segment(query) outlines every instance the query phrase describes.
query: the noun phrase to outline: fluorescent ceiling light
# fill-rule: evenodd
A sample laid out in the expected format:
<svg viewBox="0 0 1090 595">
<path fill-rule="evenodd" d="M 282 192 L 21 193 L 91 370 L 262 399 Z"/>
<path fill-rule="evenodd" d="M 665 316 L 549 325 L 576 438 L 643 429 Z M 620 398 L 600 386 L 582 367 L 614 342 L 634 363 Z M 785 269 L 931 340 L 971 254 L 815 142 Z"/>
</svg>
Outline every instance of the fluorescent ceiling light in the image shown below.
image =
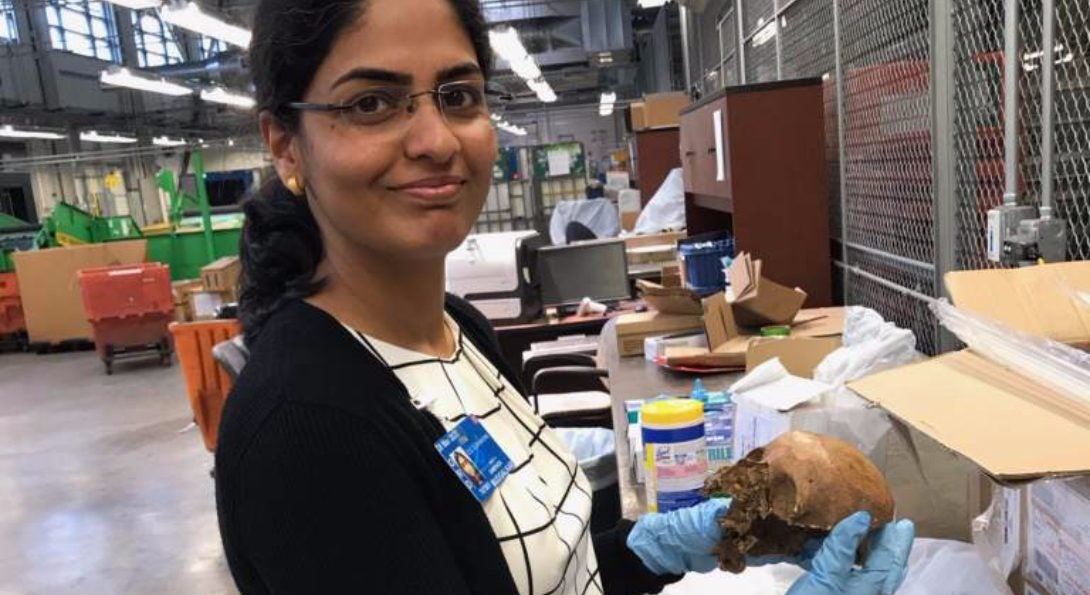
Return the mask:
<svg viewBox="0 0 1090 595">
<path fill-rule="evenodd" d="M 520 61 L 525 58 L 528 54 L 519 37 L 517 31 L 512 26 L 500 29 L 491 29 L 489 32 L 489 39 L 491 47 L 503 59 L 510 62 Z"/>
<path fill-rule="evenodd" d="M 111 4 L 135 10 L 139 10 L 159 7 L 162 3 L 161 0 L 106 0 Z"/>
<path fill-rule="evenodd" d="M 660 7 L 666 4 L 668 0 L 638 0 L 638 6 L 642 8 L 653 8 Z"/>
<path fill-rule="evenodd" d="M 133 74 L 128 68 L 114 68 L 101 71 L 100 80 L 103 84 L 173 96 L 180 96 L 192 94 L 193 90 L 185 86 L 170 82 L 162 78 L 157 79 L 143 77 Z"/>
<path fill-rule="evenodd" d="M 248 48 L 252 35 L 249 30 L 228 23 L 216 17 L 202 11 L 195 2 L 168 3 L 159 10 L 162 20 L 193 32 L 224 41 L 242 48 Z"/>
<path fill-rule="evenodd" d="M 603 92 L 600 97 L 599 116 L 609 116 L 613 114 L 614 109 L 614 105 L 616 102 L 616 92 Z"/>
<path fill-rule="evenodd" d="M 525 136 L 527 133 L 527 131 L 521 127 L 504 123 L 507 125 L 499 125 L 498 127 L 507 132 L 513 135 L 518 136 Z"/>
<path fill-rule="evenodd" d="M 80 135 L 80 140 L 86 142 L 109 143 L 128 144 L 138 142 L 137 138 L 121 136 L 122 135 L 104 135 L 92 130 L 93 131 L 82 132 Z"/>
<path fill-rule="evenodd" d="M 154 137 L 152 140 L 153 145 L 158 146 L 179 146 L 186 145 L 187 141 L 183 139 L 174 139 L 164 136 L 159 137 Z"/>
<path fill-rule="evenodd" d="M 202 90 L 200 96 L 201 100 L 247 109 L 253 108 L 257 102 L 253 98 L 247 95 L 228 91 L 220 87 L 213 87 L 213 88 Z"/>
<path fill-rule="evenodd" d="M 10 125 L 0 126 L 0 137 L 7 138 L 33 139 L 56 140 L 65 138 L 65 135 L 51 132 L 32 130 L 16 130 Z"/>
<path fill-rule="evenodd" d="M 528 133 L 524 128 L 510 123 L 500 117 L 496 116 L 493 113 L 496 127 L 504 131 L 517 136 L 524 136 Z"/>
<path fill-rule="evenodd" d="M 557 101 L 557 96 L 547 81 L 543 77 L 526 81 L 529 88 L 534 91 L 540 101 L 547 103 L 549 103 Z"/>
<path fill-rule="evenodd" d="M 502 29 L 493 29 L 489 31 L 490 45 L 497 55 L 508 63 L 511 69 L 521 78 L 528 81 L 541 77 L 541 72 L 535 60 L 527 51 L 521 41 L 516 30 L 510 26 Z"/>
</svg>

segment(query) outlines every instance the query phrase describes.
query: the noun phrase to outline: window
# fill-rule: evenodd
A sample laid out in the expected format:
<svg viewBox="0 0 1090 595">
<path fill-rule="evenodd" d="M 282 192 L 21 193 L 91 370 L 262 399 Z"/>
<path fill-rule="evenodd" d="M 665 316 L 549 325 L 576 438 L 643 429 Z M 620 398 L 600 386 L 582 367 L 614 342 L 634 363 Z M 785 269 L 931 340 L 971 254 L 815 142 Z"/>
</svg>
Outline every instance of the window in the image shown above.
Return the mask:
<svg viewBox="0 0 1090 595">
<path fill-rule="evenodd" d="M 120 51 L 113 11 L 109 5 L 99 1 L 50 0 L 46 9 L 52 47 L 82 55 L 112 62 L 120 62 Z"/>
<path fill-rule="evenodd" d="M 200 40 L 201 44 L 201 59 L 207 59 L 215 56 L 225 51 L 226 50 L 225 43 L 218 39 L 206 36 L 201 36 Z"/>
<path fill-rule="evenodd" d="M 0 41 L 18 41 L 18 32 L 15 17 L 15 11 L 11 4 L 0 1 Z"/>
<path fill-rule="evenodd" d="M 172 30 L 162 21 L 154 10 L 131 11 L 136 46 L 138 57 L 138 63 L 141 68 L 155 67 L 183 62 L 184 60 L 179 43 L 174 37 Z"/>
</svg>

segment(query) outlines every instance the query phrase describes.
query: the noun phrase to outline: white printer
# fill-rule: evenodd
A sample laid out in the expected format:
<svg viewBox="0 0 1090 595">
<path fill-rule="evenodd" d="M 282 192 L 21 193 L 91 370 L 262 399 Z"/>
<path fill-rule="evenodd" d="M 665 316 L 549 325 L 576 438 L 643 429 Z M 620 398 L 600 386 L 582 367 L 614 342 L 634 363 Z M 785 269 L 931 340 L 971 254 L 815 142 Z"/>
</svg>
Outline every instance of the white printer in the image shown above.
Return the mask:
<svg viewBox="0 0 1090 595">
<path fill-rule="evenodd" d="M 449 254 L 446 261 L 446 290 L 470 302 L 495 323 L 519 323 L 532 321 L 541 314 L 540 290 L 535 267 L 536 249 L 546 243 L 537 231 L 515 231 L 471 235 L 454 251 Z"/>
</svg>

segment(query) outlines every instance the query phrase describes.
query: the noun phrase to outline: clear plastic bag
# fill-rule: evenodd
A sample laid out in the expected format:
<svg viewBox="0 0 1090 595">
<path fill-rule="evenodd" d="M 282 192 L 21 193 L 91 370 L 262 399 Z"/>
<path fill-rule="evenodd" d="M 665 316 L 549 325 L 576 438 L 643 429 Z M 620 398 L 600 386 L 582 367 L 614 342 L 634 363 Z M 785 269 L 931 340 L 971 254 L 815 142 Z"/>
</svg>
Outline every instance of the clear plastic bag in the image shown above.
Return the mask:
<svg viewBox="0 0 1090 595">
<path fill-rule="evenodd" d="M 921 357 L 916 350 L 916 339 L 912 332 L 885 321 L 877 312 L 868 308 L 852 306 L 846 308 L 844 332 L 842 341 L 843 346 L 827 356 L 815 370 L 814 379 L 836 387 L 842 387 L 847 383 L 878 372 L 915 362 Z"/>
<path fill-rule="evenodd" d="M 974 545 L 957 541 L 929 539 L 915 539 L 910 557 L 907 577 L 897 595 L 1013 595 L 1003 579 L 990 568 Z"/>
<path fill-rule="evenodd" d="M 957 308 L 944 299 L 933 302 L 931 308 L 941 323 L 973 350 L 993 362 L 1015 371 L 1068 397 L 1083 407 L 1090 407 L 1090 354 L 1050 339 L 1026 334 L 995 321 Z"/>
</svg>

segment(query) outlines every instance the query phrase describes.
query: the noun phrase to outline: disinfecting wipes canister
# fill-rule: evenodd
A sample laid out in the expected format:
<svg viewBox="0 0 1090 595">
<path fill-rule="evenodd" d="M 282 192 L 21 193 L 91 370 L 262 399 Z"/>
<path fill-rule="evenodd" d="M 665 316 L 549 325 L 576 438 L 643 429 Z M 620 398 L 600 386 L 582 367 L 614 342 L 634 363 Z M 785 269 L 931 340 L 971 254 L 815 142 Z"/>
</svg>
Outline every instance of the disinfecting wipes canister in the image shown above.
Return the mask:
<svg viewBox="0 0 1090 595">
<path fill-rule="evenodd" d="M 703 402 L 691 399 L 665 399 L 647 403 L 641 408 L 640 415 L 645 458 L 647 505 L 650 512 L 664 512 L 697 504 L 705 499 L 701 492 L 708 470 L 708 464 L 705 446 L 705 432 Z"/>
</svg>

